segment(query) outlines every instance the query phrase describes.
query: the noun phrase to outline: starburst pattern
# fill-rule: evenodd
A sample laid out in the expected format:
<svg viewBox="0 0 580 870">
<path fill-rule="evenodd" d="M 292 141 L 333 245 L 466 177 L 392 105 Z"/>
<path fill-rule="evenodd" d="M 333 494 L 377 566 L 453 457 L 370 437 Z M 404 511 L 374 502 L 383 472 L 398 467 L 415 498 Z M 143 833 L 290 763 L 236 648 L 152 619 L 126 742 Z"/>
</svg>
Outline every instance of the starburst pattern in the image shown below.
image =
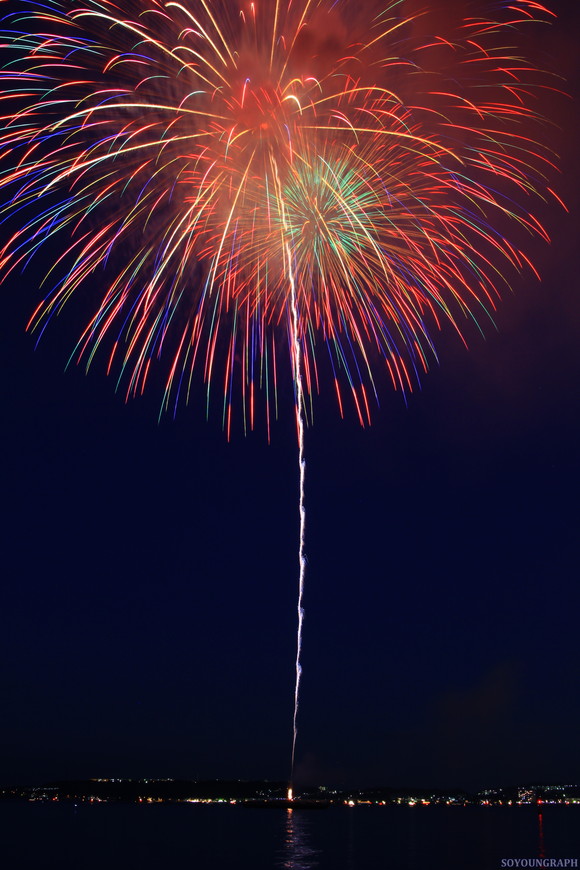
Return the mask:
<svg viewBox="0 0 580 870">
<path fill-rule="evenodd" d="M 319 375 L 322 357 L 329 361 L 341 414 L 348 396 L 362 424 L 369 422 L 379 380 L 386 374 L 396 388 L 409 389 L 435 356 L 432 336 L 446 320 L 461 334 L 466 318 L 478 322 L 491 318 L 499 292 L 514 272 L 529 266 L 525 238 L 547 235 L 533 213 L 533 202 L 552 194 L 547 185 L 553 161 L 535 105 L 538 92 L 553 84 L 512 46 L 525 26 L 551 14 L 531 0 L 487 4 L 486 16 L 466 2 L 464 17 L 438 33 L 436 14 L 407 12 L 410 2 L 393 0 L 372 13 L 351 0 L 231 0 L 84 1 L 78 5 L 48 0 L 26 3 L 6 20 L 3 36 L 1 174 L 5 216 L 21 215 L 21 224 L 2 247 L 0 264 L 5 276 L 48 248 L 53 262 L 30 326 L 39 333 L 70 299 L 90 285 L 93 310 L 72 357 L 89 365 L 102 354 L 129 396 L 143 391 L 153 368 L 166 364 L 164 409 L 194 395 L 203 379 L 209 400 L 217 392 L 228 434 L 237 396 L 245 426 L 254 427 L 257 391 L 264 392 L 268 427 L 274 411 L 281 363 L 291 365 L 296 341 L 300 350 L 306 406 L 327 380 Z"/>
</svg>

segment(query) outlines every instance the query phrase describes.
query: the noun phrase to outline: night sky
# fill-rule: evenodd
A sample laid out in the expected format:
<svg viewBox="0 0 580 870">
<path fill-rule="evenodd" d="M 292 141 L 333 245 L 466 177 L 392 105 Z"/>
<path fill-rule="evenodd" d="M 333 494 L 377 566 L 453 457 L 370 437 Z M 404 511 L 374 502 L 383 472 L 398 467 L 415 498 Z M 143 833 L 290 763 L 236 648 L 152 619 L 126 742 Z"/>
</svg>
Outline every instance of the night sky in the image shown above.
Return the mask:
<svg viewBox="0 0 580 870">
<path fill-rule="evenodd" d="M 321 397 L 306 435 L 307 587 L 297 774 L 298 783 L 446 785 L 474 788 L 520 781 L 580 781 L 578 624 L 580 302 L 578 291 L 578 103 L 560 100 L 554 111 L 564 131 L 552 134 L 562 158 L 561 190 L 572 213 L 550 206 L 541 213 L 553 244 L 533 243 L 541 284 L 528 274 L 513 282 L 484 341 L 475 330 L 467 333 L 469 351 L 449 332 L 438 337 L 439 361 L 406 403 L 385 386 L 371 428 L 362 430 L 352 416 L 341 421 L 332 396 Z M 281 386 L 280 413 L 269 445 L 262 430 L 227 441 L 217 414 L 206 423 L 203 398 L 157 424 L 159 396 L 154 389 L 127 405 L 98 365 L 89 373 L 64 367 L 81 322 L 75 308 L 48 331 L 37 349 L 23 327 L 38 301 L 39 270 L 4 281 L 2 328 L 3 488 L 2 530 L 0 782 L 25 783 L 76 777 L 288 778 L 290 761 L 296 621 L 298 510 L 297 450 L 290 382 Z M 573 4 L 551 3 L 561 20 L 548 31 L 545 48 L 575 92 L 580 18 Z"/>
</svg>

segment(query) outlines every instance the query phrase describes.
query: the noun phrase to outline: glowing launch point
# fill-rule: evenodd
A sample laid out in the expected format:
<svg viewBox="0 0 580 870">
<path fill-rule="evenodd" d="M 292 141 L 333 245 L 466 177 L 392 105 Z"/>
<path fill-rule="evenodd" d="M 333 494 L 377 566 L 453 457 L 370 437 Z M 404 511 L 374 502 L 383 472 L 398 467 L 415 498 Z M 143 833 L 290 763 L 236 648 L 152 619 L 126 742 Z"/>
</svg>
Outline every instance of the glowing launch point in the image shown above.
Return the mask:
<svg viewBox="0 0 580 870">
<path fill-rule="evenodd" d="M 292 802 L 293 800 L 293 790 L 291 786 L 289 786 L 287 792 L 287 798 L 288 802 Z"/>
</svg>

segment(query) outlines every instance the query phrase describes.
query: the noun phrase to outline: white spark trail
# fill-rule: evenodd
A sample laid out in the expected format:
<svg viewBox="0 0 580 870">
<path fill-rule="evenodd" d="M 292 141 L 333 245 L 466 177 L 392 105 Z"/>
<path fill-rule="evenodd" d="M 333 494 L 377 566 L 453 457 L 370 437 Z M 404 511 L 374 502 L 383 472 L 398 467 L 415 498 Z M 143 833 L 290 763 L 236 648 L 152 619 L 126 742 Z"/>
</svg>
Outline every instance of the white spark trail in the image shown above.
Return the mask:
<svg viewBox="0 0 580 870">
<path fill-rule="evenodd" d="M 292 317 L 291 324 L 292 355 L 296 393 L 296 412 L 299 448 L 299 514 L 300 518 L 299 541 L 299 587 L 297 608 L 298 618 L 295 689 L 294 699 L 293 734 L 291 765 L 291 784 L 293 779 L 297 733 L 297 720 L 299 704 L 299 692 L 302 669 L 301 662 L 302 636 L 304 616 L 303 597 L 306 565 L 305 548 L 305 523 L 306 519 L 305 502 L 305 480 L 306 466 L 304 452 L 304 425 L 303 402 L 304 398 L 300 344 L 298 338 L 298 313 L 290 250 L 287 246 L 288 269 L 291 291 L 291 311 Z M 289 792 L 290 799 L 292 794 L 291 786 Z"/>
</svg>

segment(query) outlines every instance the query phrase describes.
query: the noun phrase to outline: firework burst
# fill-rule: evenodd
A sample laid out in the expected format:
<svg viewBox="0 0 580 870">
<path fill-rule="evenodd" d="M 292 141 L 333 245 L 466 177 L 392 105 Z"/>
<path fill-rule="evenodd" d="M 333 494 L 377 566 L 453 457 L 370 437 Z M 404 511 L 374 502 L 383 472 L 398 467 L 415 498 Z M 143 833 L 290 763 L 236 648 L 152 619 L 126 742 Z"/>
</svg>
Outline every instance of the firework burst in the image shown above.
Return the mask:
<svg viewBox="0 0 580 870">
<path fill-rule="evenodd" d="M 363 424 L 369 421 L 381 368 L 396 388 L 407 390 L 435 356 L 431 335 L 447 320 L 461 333 L 465 319 L 490 318 L 505 277 L 529 264 L 521 243 L 526 235 L 547 235 L 530 210 L 537 196 L 546 196 L 552 154 L 540 141 L 537 92 L 551 83 L 511 46 L 519 30 L 550 13 L 530 0 L 494 5 L 496 20 L 466 2 L 463 17 L 439 34 L 436 14 L 409 12 L 410 2 L 395 0 L 366 13 L 350 0 L 231 0 L 145 0 L 123 3 L 89 0 L 79 4 L 29 2 L 5 20 L 0 179 L 6 215 L 22 214 L 20 226 L 1 249 L 1 268 L 6 276 L 49 245 L 52 265 L 44 284 L 46 292 L 29 325 L 39 332 L 83 286 L 99 287 L 97 303 L 72 357 L 89 365 L 102 354 L 128 395 L 141 393 L 153 369 L 166 360 L 164 409 L 190 398 L 200 378 L 218 398 L 228 434 L 235 395 L 240 397 L 244 426 L 254 426 L 256 392 L 263 391 L 268 425 L 275 406 L 280 364 L 295 358 L 295 340 L 300 350 L 306 407 L 325 381 L 318 373 L 321 357 L 329 359 L 341 414 L 348 400 Z"/>
</svg>

